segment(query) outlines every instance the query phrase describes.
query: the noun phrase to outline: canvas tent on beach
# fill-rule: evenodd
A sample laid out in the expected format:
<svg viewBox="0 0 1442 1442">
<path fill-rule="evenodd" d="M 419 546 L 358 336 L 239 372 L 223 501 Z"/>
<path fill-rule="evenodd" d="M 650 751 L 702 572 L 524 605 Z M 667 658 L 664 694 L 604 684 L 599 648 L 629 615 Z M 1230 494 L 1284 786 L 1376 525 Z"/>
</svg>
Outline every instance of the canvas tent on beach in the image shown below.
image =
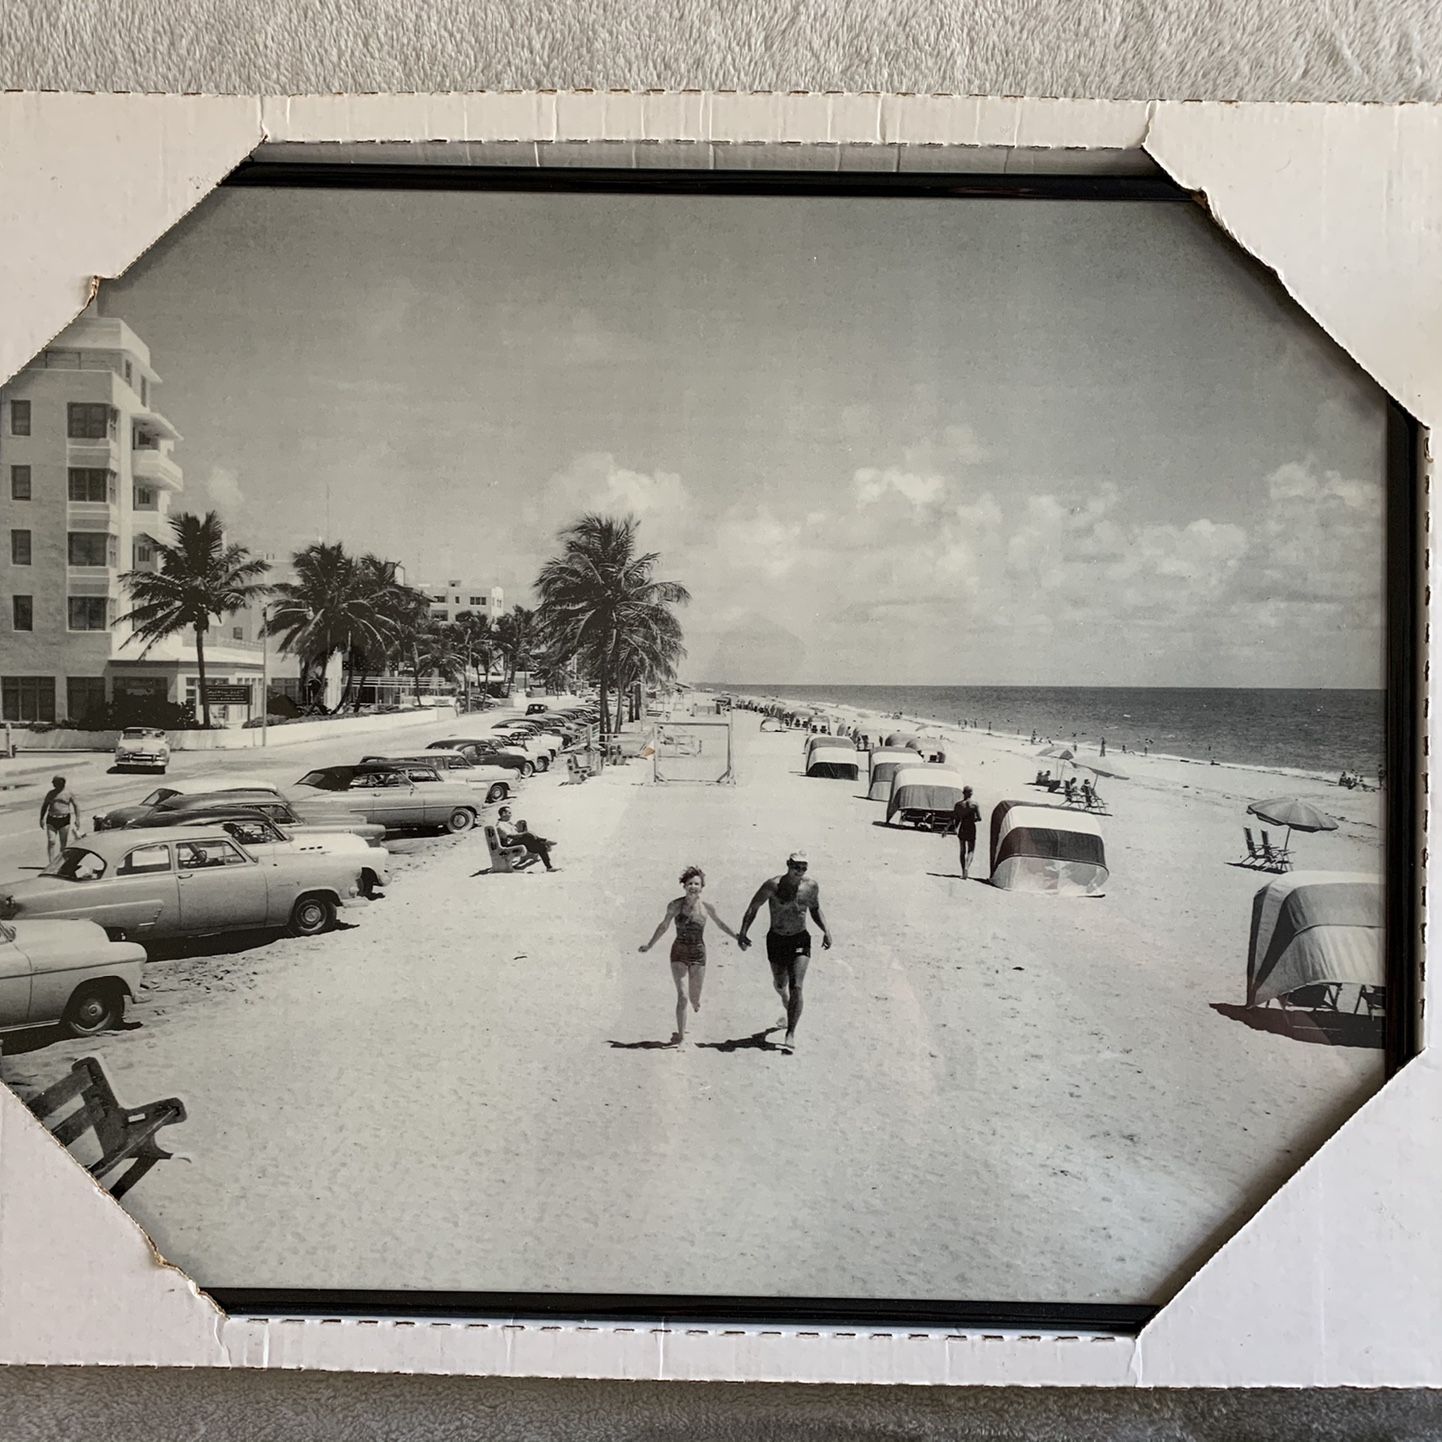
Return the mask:
<svg viewBox="0 0 1442 1442">
<path fill-rule="evenodd" d="M 898 768 L 905 766 L 912 767 L 918 764 L 918 753 L 913 749 L 887 747 L 870 753 L 870 764 L 868 800 L 889 801 L 893 779 Z"/>
<path fill-rule="evenodd" d="M 806 746 L 805 776 L 856 780 L 865 761 L 865 754 L 858 751 L 850 739 L 818 735 L 810 738 Z"/>
<path fill-rule="evenodd" d="M 1384 954 L 1385 917 L 1383 884 L 1377 875 L 1299 870 L 1278 878 L 1254 894 L 1247 975 L 1247 1005 L 1254 1006 L 1285 997 L 1304 987 L 1342 984 L 1371 988 L 1385 985 Z"/>
<path fill-rule="evenodd" d="M 991 820 L 991 883 L 1001 889 L 1071 895 L 1103 895 L 1108 877 L 1103 839 L 1097 819 L 1087 813 L 1015 800 L 1003 800 L 994 807 Z"/>
<path fill-rule="evenodd" d="M 955 806 L 961 801 L 964 782 L 961 774 L 943 765 L 927 763 L 902 766 L 895 771 L 887 804 L 887 821 L 900 814 L 903 821 L 934 827 L 950 824 Z"/>
</svg>

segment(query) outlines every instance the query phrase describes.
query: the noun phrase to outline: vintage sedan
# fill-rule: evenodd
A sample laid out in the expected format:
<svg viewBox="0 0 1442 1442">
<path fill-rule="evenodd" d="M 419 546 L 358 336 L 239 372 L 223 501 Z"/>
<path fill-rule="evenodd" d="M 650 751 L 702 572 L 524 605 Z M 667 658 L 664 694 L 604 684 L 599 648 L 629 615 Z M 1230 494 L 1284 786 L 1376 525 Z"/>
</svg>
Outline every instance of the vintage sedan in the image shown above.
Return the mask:
<svg viewBox="0 0 1442 1442">
<path fill-rule="evenodd" d="M 261 810 L 242 804 L 212 804 L 206 807 L 194 806 L 175 811 L 162 810 L 127 829 L 149 829 L 159 826 L 219 826 L 262 862 L 280 854 L 314 854 L 349 857 L 359 870 L 362 896 L 370 897 L 390 881 L 389 852 L 379 841 L 371 842 L 349 830 L 327 830 L 318 826 L 281 827 Z M 367 825 L 366 829 L 380 836 L 382 828 Z"/>
<path fill-rule="evenodd" d="M 106 830 L 119 828 L 164 802 L 175 797 L 222 791 L 254 790 L 275 791 L 274 783 L 252 775 L 220 776 L 212 774 L 204 777 L 172 779 L 152 790 L 137 803 L 111 808 L 103 812 L 96 812 L 93 817 L 94 830 Z"/>
<path fill-rule="evenodd" d="M 525 779 L 531 777 L 536 769 L 533 759 L 521 748 L 508 745 L 498 736 L 449 738 L 429 743 L 426 750 L 456 751 L 471 760 L 494 764 L 515 772 Z"/>
<path fill-rule="evenodd" d="M 338 908 L 365 905 L 355 857 L 308 854 L 257 859 L 220 826 L 125 830 L 86 837 L 85 844 L 69 847 L 36 877 L 0 885 L 0 919 L 69 918 L 94 922 L 115 939 L 145 941 L 239 930 L 285 928 L 293 935 L 315 935 L 334 927 Z"/>
<path fill-rule="evenodd" d="M 11 1029 L 59 1024 L 63 1034 L 76 1038 L 90 1036 L 121 1024 L 127 1000 L 133 999 L 140 985 L 141 968 L 147 957 L 142 945 L 113 941 L 93 922 L 73 920 L 28 920 L 0 923 L 0 1028 Z"/>
<path fill-rule="evenodd" d="M 116 770 L 142 768 L 166 773 L 172 750 L 166 732 L 156 728 L 135 726 L 123 728 L 117 740 L 112 761 Z"/>
<path fill-rule="evenodd" d="M 517 790 L 516 773 L 494 764 L 481 761 L 473 762 L 456 751 L 433 748 L 425 753 L 407 756 L 390 756 L 370 755 L 362 758 L 363 764 L 382 764 L 396 766 L 430 766 L 447 773 L 446 779 L 458 780 L 470 785 L 484 788 L 486 803 L 495 804 L 511 798 Z"/>
<path fill-rule="evenodd" d="M 368 820 L 391 830 L 434 827 L 457 833 L 467 831 L 478 821 L 483 801 L 474 788 L 464 782 L 447 779 L 452 773 L 432 765 L 375 763 L 318 768 L 303 775 L 296 786 L 329 795 L 343 795 L 347 805 L 361 812 Z"/>
<path fill-rule="evenodd" d="M 329 798 L 316 798 L 295 802 L 273 790 L 235 790 L 169 798 L 127 823 L 127 827 L 147 825 L 187 825 L 196 818 L 213 814 L 219 808 L 229 809 L 240 808 L 262 815 L 292 834 L 349 833 L 374 846 L 381 846 L 385 832 L 384 827 L 369 822 L 363 814 Z"/>
</svg>

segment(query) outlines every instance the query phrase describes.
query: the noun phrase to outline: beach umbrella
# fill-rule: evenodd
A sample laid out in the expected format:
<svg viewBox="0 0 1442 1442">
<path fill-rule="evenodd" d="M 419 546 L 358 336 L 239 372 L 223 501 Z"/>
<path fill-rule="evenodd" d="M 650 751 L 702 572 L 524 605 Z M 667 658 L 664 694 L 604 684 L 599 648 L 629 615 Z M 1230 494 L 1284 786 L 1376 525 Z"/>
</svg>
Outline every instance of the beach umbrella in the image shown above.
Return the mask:
<svg viewBox="0 0 1442 1442">
<path fill-rule="evenodd" d="M 1103 765 L 1091 763 L 1079 763 L 1086 769 L 1098 776 L 1119 779 L 1129 779 L 1128 774 L 1118 769 Z"/>
<path fill-rule="evenodd" d="M 1281 797 L 1250 804 L 1247 808 L 1247 812 L 1270 824 L 1287 827 L 1287 837 L 1284 843 L 1284 851 L 1289 849 L 1290 835 L 1293 830 L 1311 833 L 1338 829 L 1338 821 L 1300 797 Z"/>
<path fill-rule="evenodd" d="M 1053 745 L 1042 749 L 1037 753 L 1040 757 L 1059 759 L 1065 761 L 1074 761 L 1074 753 L 1070 747 Z"/>
</svg>

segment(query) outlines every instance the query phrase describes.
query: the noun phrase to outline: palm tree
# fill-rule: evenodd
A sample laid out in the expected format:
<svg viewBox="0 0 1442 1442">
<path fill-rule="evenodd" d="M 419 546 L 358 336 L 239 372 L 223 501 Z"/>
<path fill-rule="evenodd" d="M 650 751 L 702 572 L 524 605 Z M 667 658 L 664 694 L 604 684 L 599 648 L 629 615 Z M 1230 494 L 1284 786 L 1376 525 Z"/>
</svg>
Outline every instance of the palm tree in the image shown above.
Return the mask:
<svg viewBox="0 0 1442 1442">
<path fill-rule="evenodd" d="M 194 633 L 203 727 L 210 728 L 210 715 L 206 681 L 204 639 L 212 618 L 218 621 L 260 600 L 271 589 L 259 580 L 269 569 L 268 562 L 251 556 L 246 547 L 226 543 L 222 522 L 213 510 L 202 517 L 183 511 L 170 518 L 174 540 L 155 543 L 158 570 L 130 570 L 121 576 L 134 607 L 114 623 L 132 625 L 132 639 L 143 640 L 142 658 L 160 641 L 190 628 Z"/>
<path fill-rule="evenodd" d="M 518 670 L 529 670 L 532 652 L 539 640 L 536 613 L 528 608 L 517 606 L 503 616 L 495 627 L 496 644 L 506 667 L 505 687 L 508 693 L 513 689 L 515 676 Z"/>
<path fill-rule="evenodd" d="M 296 580 L 274 586 L 276 598 L 265 627 L 267 634 L 279 636 L 281 648 L 299 657 L 306 680 L 322 674 L 336 654 L 346 657 L 346 684 L 336 710 L 343 705 L 355 682 L 386 663 L 406 631 L 427 615 L 425 597 L 397 580 L 397 564 L 369 554 L 359 558 L 349 555 L 340 543 L 317 542 L 292 556 Z"/>
<path fill-rule="evenodd" d="M 452 682 L 463 673 L 465 660 L 457 645 L 452 623 L 440 621 L 427 615 L 424 620 L 407 627 L 400 639 L 398 670 L 411 674 L 416 702 L 421 700 L 420 682 L 422 677 L 434 674 Z"/>
<path fill-rule="evenodd" d="M 488 678 L 497 653 L 497 637 L 490 619 L 486 614 L 466 610 L 458 613 L 454 624 L 456 645 L 465 662 L 464 674 L 466 707 L 470 710 L 471 671 L 475 672 L 478 685 L 484 686 L 483 676 Z"/>
<path fill-rule="evenodd" d="M 689 602 L 690 594 L 681 583 L 655 579 L 658 553 L 636 554 L 638 522 L 634 516 L 614 517 L 588 513 L 558 534 L 563 553 L 545 562 L 536 584 L 542 633 L 553 652 L 575 657 L 598 682 L 603 723 L 608 718 L 608 698 L 613 687 L 638 679 L 660 679 L 673 674 L 684 654 L 680 625 L 671 608 Z"/>
</svg>

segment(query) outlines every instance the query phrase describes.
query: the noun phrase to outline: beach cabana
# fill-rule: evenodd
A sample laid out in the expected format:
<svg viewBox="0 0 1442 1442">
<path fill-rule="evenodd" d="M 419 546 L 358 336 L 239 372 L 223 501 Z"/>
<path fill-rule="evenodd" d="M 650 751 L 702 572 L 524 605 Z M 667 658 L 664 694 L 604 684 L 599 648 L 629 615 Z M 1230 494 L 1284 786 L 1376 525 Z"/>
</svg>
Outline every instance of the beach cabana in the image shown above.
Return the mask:
<svg viewBox="0 0 1442 1442">
<path fill-rule="evenodd" d="M 936 763 L 900 766 L 893 775 L 890 795 L 887 804 L 887 820 L 899 819 L 901 824 L 909 824 L 920 829 L 942 831 L 951 825 L 955 806 L 962 800 L 963 779 L 958 772 Z"/>
<path fill-rule="evenodd" d="M 993 810 L 990 829 L 991 883 L 1001 889 L 1069 895 L 1102 895 L 1109 875 L 1105 860 L 1104 843 L 1097 818 L 1086 813 L 1019 800 L 1003 800 Z"/>
<path fill-rule="evenodd" d="M 886 802 L 890 800 L 892 782 L 897 770 L 902 766 L 913 767 L 918 764 L 918 754 L 909 748 L 888 746 L 870 753 L 869 789 L 868 794 L 869 799 Z"/>
<path fill-rule="evenodd" d="M 885 738 L 885 746 L 889 748 L 906 748 L 915 751 L 919 751 L 923 749 L 922 739 L 914 733 L 892 733 Z"/>
<path fill-rule="evenodd" d="M 814 735 L 809 739 L 806 747 L 804 772 L 805 776 L 856 780 L 865 761 L 864 754 L 858 752 L 850 739 L 824 735 Z"/>
<path fill-rule="evenodd" d="M 1260 1006 L 1272 1000 L 1292 1000 L 1294 1004 L 1334 1006 L 1341 986 L 1357 986 L 1370 995 L 1369 1011 L 1377 1002 L 1379 989 L 1384 986 L 1384 892 L 1379 876 L 1359 873 L 1298 871 L 1276 879 L 1258 891 L 1253 900 L 1247 979 L 1247 1005 Z"/>
</svg>

